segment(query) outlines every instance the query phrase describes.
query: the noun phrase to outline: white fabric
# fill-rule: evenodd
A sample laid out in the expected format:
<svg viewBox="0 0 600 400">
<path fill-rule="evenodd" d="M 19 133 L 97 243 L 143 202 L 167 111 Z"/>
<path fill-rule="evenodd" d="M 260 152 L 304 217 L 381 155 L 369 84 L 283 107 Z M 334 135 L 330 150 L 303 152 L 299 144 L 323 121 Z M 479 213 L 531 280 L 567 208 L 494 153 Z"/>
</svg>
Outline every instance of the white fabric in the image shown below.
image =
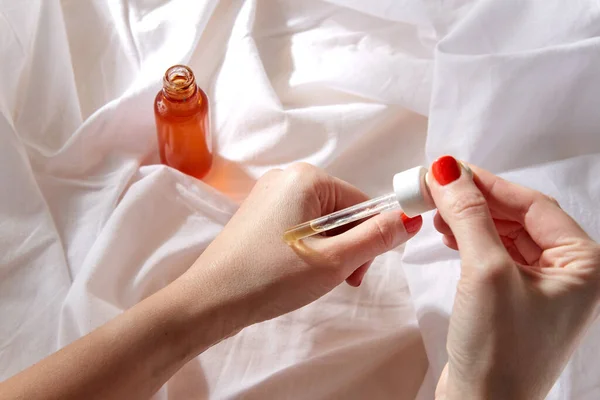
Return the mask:
<svg viewBox="0 0 600 400">
<path fill-rule="evenodd" d="M 600 197 L 600 115 L 597 98 L 600 88 L 600 9 L 596 1 L 434 0 L 248 0 L 244 1 L 124 0 L 0 0 L 0 182 L 3 188 L 0 209 L 0 378 L 4 379 L 105 322 L 176 278 L 219 232 L 258 177 L 269 169 L 301 160 L 311 162 L 375 195 L 390 192 L 393 174 L 448 152 L 554 196 L 596 239 L 600 239 L 597 205 Z M 342 285 L 317 303 L 272 321 L 251 327 L 218 345 L 187 365 L 156 395 L 156 399 L 215 398 L 363 399 L 430 398 L 445 359 L 445 334 L 459 268 L 455 253 L 444 248 L 431 226 L 429 212 L 422 232 L 406 246 L 377 259 L 359 290 Z M 164 69 L 176 63 L 188 63 L 211 98 L 216 164 L 204 183 L 158 165 L 152 106 Z M 599 399 L 600 377 L 596 371 L 600 325 L 595 323 L 548 399 Z"/>
</svg>

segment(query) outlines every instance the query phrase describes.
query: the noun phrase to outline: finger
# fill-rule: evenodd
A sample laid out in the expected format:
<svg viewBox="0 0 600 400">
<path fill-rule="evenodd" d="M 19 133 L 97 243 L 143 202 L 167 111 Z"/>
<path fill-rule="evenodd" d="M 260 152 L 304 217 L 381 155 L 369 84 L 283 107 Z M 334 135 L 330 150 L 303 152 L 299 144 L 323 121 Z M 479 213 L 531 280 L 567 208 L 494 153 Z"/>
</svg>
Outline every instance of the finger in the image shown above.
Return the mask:
<svg viewBox="0 0 600 400">
<path fill-rule="evenodd" d="M 476 184 L 487 199 L 490 208 L 495 214 L 502 215 L 507 219 L 516 221 L 523 225 L 530 236 L 539 247 L 544 249 L 558 246 L 569 238 L 581 238 L 590 239 L 583 229 L 567 214 L 563 211 L 555 200 L 539 192 L 507 181 L 475 166 L 470 166 L 474 172 Z"/>
<path fill-rule="evenodd" d="M 333 195 L 331 198 L 331 202 L 332 212 L 340 210 L 357 204 L 369 200 L 370 197 L 351 184 L 337 177 L 329 176 L 329 182 L 332 188 Z"/>
<path fill-rule="evenodd" d="M 505 242 L 507 249 L 511 246 L 514 246 L 515 250 L 522 256 L 517 260 L 514 256 L 515 261 L 529 265 L 536 265 L 542 253 L 542 249 L 536 244 L 521 224 L 512 221 L 500 220 L 496 220 L 495 223 L 497 229 L 500 235 L 506 238 L 509 242 L 510 246 Z"/>
<path fill-rule="evenodd" d="M 500 235 L 506 235 L 506 236 L 515 234 L 521 230 L 523 230 L 523 226 L 518 222 L 494 218 L 493 219 L 497 230 Z M 447 223 L 443 219 L 441 215 L 437 212 L 434 216 L 433 222 L 436 230 L 444 235 L 453 235 L 451 230 Z"/>
<path fill-rule="evenodd" d="M 442 239 L 443 243 L 448 247 L 451 249 L 458 251 L 459 250 L 458 245 L 454 236 L 444 235 Z"/>
<path fill-rule="evenodd" d="M 501 241 L 490 212 L 485 198 L 473 181 L 468 171 L 463 168 L 452 156 L 444 156 L 434 162 L 428 175 L 428 183 L 432 196 L 440 214 L 451 230 L 456 240 L 464 267 L 470 267 L 485 266 L 484 260 L 496 262 L 504 259 L 509 260 L 509 256 Z"/>
<path fill-rule="evenodd" d="M 542 250 L 531 238 L 520 223 L 513 221 L 493 219 L 497 231 L 501 237 L 502 242 L 516 262 L 523 263 L 529 265 L 536 265 L 542 252 Z M 434 217 L 434 228 L 444 235 L 443 242 L 446 246 L 457 251 L 458 247 L 451 230 L 438 212 Z M 513 256 L 512 251 L 518 252 L 519 256 Z M 509 249 L 512 245 L 515 249 Z M 505 236 L 506 240 L 502 237 Z"/>
<path fill-rule="evenodd" d="M 513 240 L 515 247 L 523 257 L 527 265 L 538 265 L 540 257 L 542 256 L 543 251 L 524 229 L 519 232 L 519 234 Z"/>
<path fill-rule="evenodd" d="M 518 231 L 523 229 L 523 226 L 518 222 L 501 219 L 494 218 L 494 223 L 498 232 L 502 236 L 512 236 Z"/>
<path fill-rule="evenodd" d="M 500 235 L 508 235 L 518 231 L 519 230 L 524 228 L 520 223 L 513 221 L 498 219 L 493 218 L 495 226 L 497 230 Z M 434 217 L 433 221 L 434 223 L 434 227 L 441 233 L 445 235 L 453 235 L 452 231 L 448 225 L 443 219 L 441 215 L 437 212 Z"/>
<path fill-rule="evenodd" d="M 537 265 L 537 260 L 534 260 L 534 262 L 528 262 L 524 256 L 521 253 L 513 240 L 509 238 L 504 236 L 500 236 L 501 241 L 508 253 L 512 258 L 516 262 L 520 263 L 524 265 Z M 448 235 L 444 235 L 442 239 L 443 243 L 449 248 L 457 251 L 459 250 L 458 245 L 454 236 Z"/>
<path fill-rule="evenodd" d="M 370 267 L 373 261 L 374 260 L 371 260 L 363 264 L 350 275 L 346 280 L 347 284 L 351 286 L 356 287 L 360 286 L 363 280 L 365 275 Z"/>
<path fill-rule="evenodd" d="M 453 235 L 451 230 L 447 223 L 445 222 L 439 212 L 436 212 L 436 213 L 433 219 L 434 226 L 437 231 L 444 235 Z"/>
<path fill-rule="evenodd" d="M 524 265 L 528 264 L 527 260 L 526 260 L 520 252 L 515 245 L 513 240 L 505 237 L 503 237 L 503 242 L 507 251 L 513 260 L 518 263 Z"/>
<path fill-rule="evenodd" d="M 394 210 L 377 215 L 367 220 L 355 227 L 339 235 L 315 241 L 314 245 L 337 255 L 345 266 L 354 270 L 357 265 L 361 265 L 390 250 L 405 242 L 417 233 L 422 225 L 422 217 L 407 218 L 400 210 Z"/>
<path fill-rule="evenodd" d="M 366 220 L 366 218 L 364 219 L 352 222 L 324 232 L 320 234 L 323 236 L 329 237 L 338 235 L 345 232 L 350 229 L 358 225 Z"/>
</svg>

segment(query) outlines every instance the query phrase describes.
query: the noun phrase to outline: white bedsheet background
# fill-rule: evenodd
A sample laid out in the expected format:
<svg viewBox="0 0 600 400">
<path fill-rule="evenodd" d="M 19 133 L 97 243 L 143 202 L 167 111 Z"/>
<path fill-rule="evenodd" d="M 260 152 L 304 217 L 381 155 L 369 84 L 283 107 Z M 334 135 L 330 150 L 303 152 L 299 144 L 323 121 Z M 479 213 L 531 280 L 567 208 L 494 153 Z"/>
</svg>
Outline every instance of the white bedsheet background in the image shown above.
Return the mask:
<svg viewBox="0 0 600 400">
<path fill-rule="evenodd" d="M 100 325 L 174 279 L 192 262 L 223 227 L 256 179 L 267 170 L 301 160 L 313 163 L 375 195 L 389 191 L 392 174 L 448 152 L 552 195 L 598 240 L 600 227 L 597 210 L 600 193 L 600 115 L 597 97 L 600 92 L 600 5 L 595 1 L 379 0 L 252 0 L 242 1 L 126 0 L 102 1 L 54 0 L 0 1 L 0 182 L 4 188 L 0 209 L 0 377 L 4 379 Z M 442 246 L 427 217 L 425 229 L 405 247 L 378 258 L 359 290 L 342 286 L 313 305 L 274 320 L 248 328 L 189 363 L 156 395 L 157 399 L 233 398 L 348 399 L 430 398 L 445 359 L 445 337 L 459 266 L 456 255 Z M 158 164 L 152 106 L 164 69 L 176 63 L 189 63 L 211 98 L 217 163 L 204 184 Z M 600 395 L 597 359 L 600 324 L 595 324 L 552 392 L 549 399 L 597 399 Z"/>
</svg>

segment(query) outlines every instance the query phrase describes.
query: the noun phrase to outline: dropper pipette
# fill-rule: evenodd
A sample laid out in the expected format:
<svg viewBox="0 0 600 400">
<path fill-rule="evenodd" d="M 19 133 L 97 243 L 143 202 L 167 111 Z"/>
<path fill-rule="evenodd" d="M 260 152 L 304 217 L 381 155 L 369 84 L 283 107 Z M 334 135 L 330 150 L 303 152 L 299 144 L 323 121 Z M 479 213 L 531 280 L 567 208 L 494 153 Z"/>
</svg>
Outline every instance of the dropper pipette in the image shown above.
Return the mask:
<svg viewBox="0 0 600 400">
<path fill-rule="evenodd" d="M 394 192 L 381 196 L 315 219 L 293 227 L 284 232 L 284 240 L 288 243 L 292 243 L 301 239 L 327 231 L 354 222 L 367 218 L 385 211 L 401 208 L 406 215 L 410 217 L 418 215 L 435 208 L 428 189 L 425 178 L 427 171 L 424 167 L 420 166 L 395 174 L 393 180 L 393 186 Z"/>
</svg>

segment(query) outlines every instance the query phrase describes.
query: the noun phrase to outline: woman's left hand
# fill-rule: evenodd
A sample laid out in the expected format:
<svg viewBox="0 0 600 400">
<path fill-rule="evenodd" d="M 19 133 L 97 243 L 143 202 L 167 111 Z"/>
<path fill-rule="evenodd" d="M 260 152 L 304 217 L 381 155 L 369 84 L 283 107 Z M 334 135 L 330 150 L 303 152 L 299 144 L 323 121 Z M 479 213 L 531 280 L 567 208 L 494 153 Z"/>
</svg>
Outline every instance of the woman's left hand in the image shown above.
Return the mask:
<svg viewBox="0 0 600 400">
<path fill-rule="evenodd" d="M 351 185 L 307 164 L 297 164 L 285 170 L 271 171 L 259 180 L 246 200 L 224 229 L 186 273 L 172 283 L 101 327 L 0 385 L 0 398 L 55 399 L 143 399 L 149 397 L 188 361 L 219 341 L 249 325 L 275 317 L 304 306 L 325 294 L 345 280 L 353 286 L 358 286 L 373 258 L 405 242 L 419 230 L 422 224 L 421 217 L 408 219 L 399 212 L 384 213 L 329 237 L 316 236 L 289 246 L 283 240 L 283 232 L 290 227 L 366 200 L 367 196 Z"/>
<path fill-rule="evenodd" d="M 322 170 L 307 164 L 296 164 L 284 170 L 273 170 L 261 178 L 229 223 L 182 279 L 204 287 L 203 281 L 219 289 L 214 301 L 231 304 L 229 318 L 235 329 L 278 316 L 306 305 L 327 293 L 345 280 L 352 286 L 359 286 L 373 258 L 407 241 L 422 227 L 421 216 L 409 219 L 400 211 L 391 211 L 376 216 L 333 236 L 314 236 L 289 245 L 282 240 L 284 231 L 293 226 L 353 205 L 369 199 L 366 195 L 350 184 L 327 174 Z M 201 301 L 204 295 L 199 293 L 197 301 Z"/>
</svg>

